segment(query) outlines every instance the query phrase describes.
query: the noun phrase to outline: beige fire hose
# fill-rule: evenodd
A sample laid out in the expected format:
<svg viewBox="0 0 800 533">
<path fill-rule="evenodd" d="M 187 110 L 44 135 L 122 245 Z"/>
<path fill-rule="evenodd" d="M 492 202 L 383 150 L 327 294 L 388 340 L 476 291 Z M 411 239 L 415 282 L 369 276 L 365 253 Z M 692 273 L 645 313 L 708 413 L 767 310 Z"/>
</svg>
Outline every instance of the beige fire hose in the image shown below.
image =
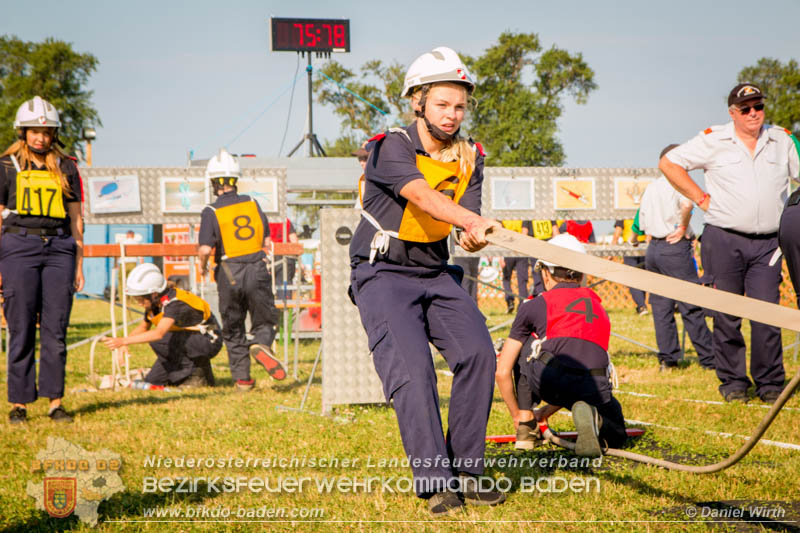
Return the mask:
<svg viewBox="0 0 800 533">
<path fill-rule="evenodd" d="M 800 311 L 755 299 L 703 286 L 570 250 L 505 229 L 497 228 L 487 233 L 486 240 L 491 243 L 577 271 L 676 300 L 690 303 L 701 307 L 800 332 Z M 756 428 L 750 438 L 733 454 L 721 462 L 704 466 L 686 465 L 617 449 L 605 449 L 604 454 L 674 470 L 695 473 L 714 473 L 733 466 L 750 452 L 764 434 L 800 383 L 799 369 Z M 556 436 L 545 424 L 540 425 L 543 438 L 563 448 L 574 450 L 576 444 Z"/>
</svg>

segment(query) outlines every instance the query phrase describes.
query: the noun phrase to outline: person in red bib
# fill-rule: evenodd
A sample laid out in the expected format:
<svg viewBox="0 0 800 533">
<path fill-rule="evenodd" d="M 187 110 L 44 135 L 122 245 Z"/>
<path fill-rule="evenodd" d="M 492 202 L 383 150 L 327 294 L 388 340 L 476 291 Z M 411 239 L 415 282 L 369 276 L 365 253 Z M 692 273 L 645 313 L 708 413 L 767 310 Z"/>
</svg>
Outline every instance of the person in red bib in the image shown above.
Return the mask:
<svg viewBox="0 0 800 533">
<path fill-rule="evenodd" d="M 609 380 L 609 357 L 607 352 L 610 334 L 610 321 L 598 295 L 592 290 L 581 286 L 584 274 L 540 260 L 535 267 L 542 275 L 546 292 L 521 304 L 498 361 L 495 380 L 517 428 L 517 448 L 532 449 L 536 439 L 536 422 L 544 420 L 562 407 L 571 409 L 577 432 L 576 453 L 585 456 L 600 456 L 604 447 L 618 448 L 626 439 L 624 419 L 619 402 L 613 397 Z M 585 254 L 585 247 L 573 235 L 561 234 L 552 239 L 549 243 Z M 541 402 L 548 404 L 540 409 L 532 409 Z"/>
<path fill-rule="evenodd" d="M 215 382 L 210 361 L 221 350 L 222 338 L 218 323 L 207 302 L 190 292 L 169 287 L 161 271 L 152 262 L 134 267 L 127 279 L 126 294 L 133 297 L 145 310 L 145 319 L 126 337 L 113 338 L 104 336 L 103 342 L 110 349 L 121 349 L 127 352 L 127 346 L 132 344 L 149 343 L 158 358 L 145 378 L 146 382 L 156 385 L 178 385 L 183 387 L 214 386 Z"/>
</svg>

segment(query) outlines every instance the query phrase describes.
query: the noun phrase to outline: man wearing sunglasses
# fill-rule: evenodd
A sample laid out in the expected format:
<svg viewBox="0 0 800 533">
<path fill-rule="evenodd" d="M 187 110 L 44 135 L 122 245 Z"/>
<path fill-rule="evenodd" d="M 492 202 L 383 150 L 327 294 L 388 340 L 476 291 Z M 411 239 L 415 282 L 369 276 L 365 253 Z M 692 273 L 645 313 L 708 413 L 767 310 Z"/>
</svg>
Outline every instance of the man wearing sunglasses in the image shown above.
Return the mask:
<svg viewBox="0 0 800 533">
<path fill-rule="evenodd" d="M 662 157 L 658 166 L 673 186 L 705 212 L 705 224 L 702 236 L 701 258 L 705 272 L 715 288 L 775 303 L 779 303 L 779 286 L 781 279 L 781 262 L 769 263 L 778 244 L 777 234 L 780 215 L 787 197 L 790 178 L 797 177 L 800 163 L 788 130 L 764 123 L 764 95 L 759 87 L 751 83 L 742 83 L 733 88 L 728 97 L 728 112 L 732 120 L 726 124 L 708 128 L 689 141 L 675 148 Z M 751 384 L 746 372 L 746 346 L 741 331 L 741 318 L 714 311 L 713 348 L 717 375 L 721 382 L 719 389 L 726 401 L 749 401 L 747 390 Z M 766 403 L 774 403 L 782 390 L 785 378 L 780 329 L 751 321 L 751 357 L 750 372 L 756 387 L 756 395 Z M 690 177 L 687 170 L 704 169 L 706 192 Z"/>
</svg>

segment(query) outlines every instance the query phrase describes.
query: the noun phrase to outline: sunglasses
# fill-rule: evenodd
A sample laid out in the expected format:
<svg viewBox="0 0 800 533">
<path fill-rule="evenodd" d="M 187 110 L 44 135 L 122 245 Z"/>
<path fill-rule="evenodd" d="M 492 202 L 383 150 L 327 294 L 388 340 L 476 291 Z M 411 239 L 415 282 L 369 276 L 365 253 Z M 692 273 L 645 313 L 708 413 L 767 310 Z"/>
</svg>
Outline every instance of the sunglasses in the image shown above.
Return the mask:
<svg viewBox="0 0 800 533">
<path fill-rule="evenodd" d="M 750 114 L 751 108 L 758 112 L 763 111 L 765 107 L 765 103 L 759 103 L 752 106 L 745 106 L 737 107 L 738 111 L 743 115 L 747 115 Z"/>
<path fill-rule="evenodd" d="M 368 158 L 366 157 L 358 157 L 358 161 L 361 162 L 366 162 Z"/>
</svg>

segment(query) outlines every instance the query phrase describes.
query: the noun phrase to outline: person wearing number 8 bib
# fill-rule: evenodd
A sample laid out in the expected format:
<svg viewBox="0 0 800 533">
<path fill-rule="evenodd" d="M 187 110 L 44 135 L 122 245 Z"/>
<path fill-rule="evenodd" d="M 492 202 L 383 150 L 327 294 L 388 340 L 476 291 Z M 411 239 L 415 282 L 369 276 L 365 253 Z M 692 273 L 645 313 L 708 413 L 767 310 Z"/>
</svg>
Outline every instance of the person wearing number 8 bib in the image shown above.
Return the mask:
<svg viewBox="0 0 800 533">
<path fill-rule="evenodd" d="M 223 325 L 223 338 L 228 352 L 231 374 L 238 391 L 251 391 L 255 384 L 250 374 L 250 356 L 260 363 L 274 379 L 281 380 L 286 376 L 285 369 L 272 353 L 271 346 L 275 336 L 277 317 L 266 258 L 263 248 L 270 234 L 267 218 L 256 201 L 249 196 L 237 194 L 236 184 L 241 175 L 240 164 L 226 151 L 222 149 L 207 163 L 206 176 L 210 181 L 217 200 L 202 211 L 198 253 L 204 274 L 208 271 L 208 263 L 211 252 L 214 247 L 216 268 L 214 273 L 219 295 L 219 309 Z M 252 341 L 248 340 L 245 329 L 245 317 L 250 313 Z"/>
<path fill-rule="evenodd" d="M 82 183 L 76 164 L 58 146 L 59 115 L 54 105 L 37 96 L 19 106 L 14 124 L 19 138 L 0 157 L 0 271 L 4 301 L 4 312 L 8 322 L 10 337 L 8 352 L 8 400 L 13 406 L 8 418 L 11 423 L 21 423 L 27 420 L 26 405 L 43 396 L 50 399 L 49 417 L 55 421 L 72 422 L 72 416 L 60 405 L 64 390 L 65 368 L 67 351 L 65 342 L 74 293 L 83 289 L 82 258 L 83 243 L 82 228 Z M 40 356 L 38 390 L 36 382 L 35 347 L 37 316 L 40 324 Z"/>
<path fill-rule="evenodd" d="M 386 399 L 393 401 L 403 444 L 412 467 L 416 495 L 427 499 L 430 512 L 436 516 L 460 510 L 465 505 L 497 505 L 505 500 L 503 492 L 476 490 L 473 476 L 483 474 L 486 426 L 492 402 L 495 355 L 483 315 L 448 267 L 448 238 L 454 225 L 465 229 L 457 240 L 464 249 L 473 253 L 486 245 L 485 233 L 500 224 L 480 216 L 484 155 L 480 146 L 458 135 L 475 81 L 454 50 L 441 46 L 417 58 L 408 69 L 401 97 L 409 97 L 417 118 L 407 127 L 393 129 L 372 139 L 365 174 L 362 217 L 350 244 L 351 268 L 351 296 L 358 307 L 377 374 L 381 380 Z M 447 437 L 443 434 L 435 370 L 428 342 L 435 344 L 453 373 Z"/>
<path fill-rule="evenodd" d="M 496 377 L 498 387 L 512 417 L 517 433 L 516 448 L 531 449 L 536 441 L 537 421 L 542 422 L 562 407 L 571 409 L 578 434 L 576 453 L 586 456 L 600 456 L 603 447 L 619 448 L 627 438 L 621 406 L 613 396 L 609 376 L 610 359 L 607 352 L 610 335 L 610 321 L 598 295 L 593 290 L 581 286 L 583 274 L 539 259 L 534 269 L 542 274 L 545 292 L 521 305 L 498 359 Z M 573 235 L 561 234 L 552 239 L 549 243 L 585 254 L 585 247 Z M 541 400 L 547 404 L 539 409 L 533 409 Z"/>
</svg>

